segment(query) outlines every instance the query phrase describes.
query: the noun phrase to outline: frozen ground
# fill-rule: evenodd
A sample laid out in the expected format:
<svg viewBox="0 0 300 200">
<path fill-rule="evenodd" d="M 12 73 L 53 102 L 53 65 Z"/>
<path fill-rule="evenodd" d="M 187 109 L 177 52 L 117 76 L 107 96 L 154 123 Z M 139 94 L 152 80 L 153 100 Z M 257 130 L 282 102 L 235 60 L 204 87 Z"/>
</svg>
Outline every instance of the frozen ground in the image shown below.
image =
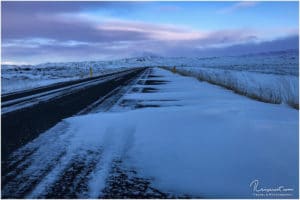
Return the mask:
<svg viewBox="0 0 300 200">
<path fill-rule="evenodd" d="M 104 197 L 108 194 L 114 194 L 108 184 L 117 180 L 117 176 L 114 172 L 116 163 L 127 171 L 122 178 L 135 174 L 150 182 L 147 191 L 151 188 L 159 193 L 177 196 L 216 198 L 221 197 L 226 198 L 258 198 L 254 195 L 265 195 L 265 192 L 256 192 L 249 186 L 252 181 L 259 180 L 259 188 L 276 188 L 282 186 L 293 190 L 281 193 L 273 192 L 276 198 L 298 198 L 298 111 L 287 106 L 259 102 L 236 94 L 231 91 L 188 77 L 184 77 L 162 69 L 154 68 L 151 72 L 142 77 L 132 86 L 124 91 L 125 95 L 121 98 L 105 113 L 100 107 L 94 109 L 92 113 L 66 119 L 27 145 L 15 152 L 10 161 L 11 171 L 7 176 L 3 178 L 6 183 L 3 190 L 5 194 L 25 194 L 30 198 L 45 197 L 50 194 L 74 194 L 70 197 L 93 198 Z M 133 186 L 126 182 L 126 188 L 120 182 L 116 190 L 128 190 Z M 141 188 L 132 192 L 139 194 Z"/>
</svg>

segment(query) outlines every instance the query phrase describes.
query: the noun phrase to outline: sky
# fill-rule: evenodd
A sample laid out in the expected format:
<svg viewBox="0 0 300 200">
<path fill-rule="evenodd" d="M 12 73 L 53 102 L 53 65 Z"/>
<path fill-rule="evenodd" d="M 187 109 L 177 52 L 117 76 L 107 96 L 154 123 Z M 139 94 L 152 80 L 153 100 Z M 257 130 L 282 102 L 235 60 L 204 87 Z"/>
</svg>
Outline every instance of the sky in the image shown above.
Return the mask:
<svg viewBox="0 0 300 200">
<path fill-rule="evenodd" d="M 3 64 L 35 64 L 47 62 L 60 62 L 94 60 L 109 60 L 123 58 L 143 56 L 188 57 L 194 57 L 232 55 L 281 50 L 298 48 L 299 35 L 298 18 L 299 9 L 298 2 L 161 2 L 19 2 L 7 2 L 1 2 L 1 26 L 2 34 L 1 55 Z"/>
</svg>

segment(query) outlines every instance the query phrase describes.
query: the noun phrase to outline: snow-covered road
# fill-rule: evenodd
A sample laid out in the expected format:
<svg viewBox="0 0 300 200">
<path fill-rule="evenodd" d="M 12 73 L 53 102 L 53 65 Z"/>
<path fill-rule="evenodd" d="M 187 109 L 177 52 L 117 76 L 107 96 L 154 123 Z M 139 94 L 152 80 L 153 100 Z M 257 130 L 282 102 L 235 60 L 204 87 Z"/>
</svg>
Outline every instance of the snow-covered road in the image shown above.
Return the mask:
<svg viewBox="0 0 300 200">
<path fill-rule="evenodd" d="M 275 105 L 255 101 L 216 86 L 185 77 L 157 68 L 150 68 L 131 84 L 120 88 L 104 101 L 100 100 L 76 116 L 64 120 L 12 154 L 5 169 L 2 169 L 2 197 L 57 198 L 144 198 L 189 197 L 257 198 L 256 194 L 249 185 L 253 180 L 259 180 L 260 187 L 271 188 L 282 186 L 293 189 L 280 198 L 297 198 L 298 191 L 298 111 L 283 105 Z"/>
</svg>

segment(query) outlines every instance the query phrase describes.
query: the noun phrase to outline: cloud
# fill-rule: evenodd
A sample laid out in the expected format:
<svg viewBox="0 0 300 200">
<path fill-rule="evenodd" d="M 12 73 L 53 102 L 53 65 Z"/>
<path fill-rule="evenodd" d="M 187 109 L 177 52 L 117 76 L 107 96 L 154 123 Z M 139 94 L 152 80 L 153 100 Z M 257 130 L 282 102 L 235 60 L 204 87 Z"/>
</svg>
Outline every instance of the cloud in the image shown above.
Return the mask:
<svg viewBox="0 0 300 200">
<path fill-rule="evenodd" d="M 197 57 L 214 56 L 235 55 L 253 53 L 275 51 L 290 49 L 298 49 L 299 36 L 295 35 L 270 41 L 262 42 L 256 42 L 250 41 L 243 44 L 237 44 L 221 47 L 208 47 L 200 48 L 196 45 L 192 43 L 187 43 L 183 41 L 178 42 L 153 40 L 149 41 L 122 42 L 92 43 L 78 43 L 70 41 L 68 42 L 62 43 L 58 41 L 52 41 L 35 46 L 34 48 L 29 45 L 17 46 L 8 46 L 3 49 L 2 54 L 3 62 L 8 62 L 10 61 L 28 63 L 36 63 L 60 61 L 73 61 L 96 60 L 102 60 L 123 58 L 140 56 L 145 54 L 145 52 L 150 55 L 157 55 L 171 57 Z M 26 44 L 31 44 L 27 42 Z"/>
<path fill-rule="evenodd" d="M 179 27 L 177 27 L 169 25 L 162 25 L 146 23 L 133 21 L 117 20 L 107 20 L 98 26 L 99 30 L 122 31 L 130 31 L 144 34 L 146 39 L 151 40 L 190 40 L 205 37 L 206 33 L 199 31 L 194 31 L 187 29 Z"/>
<path fill-rule="evenodd" d="M 2 60 L 6 62 L 12 61 L 17 62 L 32 62 L 93 60 L 109 59 L 138 56 L 145 52 L 158 55 L 167 56 L 196 56 L 208 54 L 222 54 L 246 52 L 262 50 L 266 51 L 274 49 L 295 48 L 295 40 L 289 40 L 285 38 L 281 40 L 277 40 L 267 43 L 258 43 L 274 33 L 282 32 L 283 35 L 298 34 L 298 30 L 282 28 L 279 30 L 268 32 L 259 30 L 243 29 L 238 29 L 211 31 L 198 30 L 166 24 L 155 24 L 138 21 L 132 21 L 116 19 L 102 18 L 97 18 L 86 13 L 82 14 L 82 9 L 86 8 L 84 3 L 64 2 L 22 2 L 8 2 L 3 2 L 2 13 Z M 242 2 L 232 5 L 231 11 L 253 5 L 248 2 Z M 98 7 L 111 6 L 115 5 L 96 2 Z"/>
<path fill-rule="evenodd" d="M 74 22 L 70 22 L 72 26 L 66 24 L 60 20 L 56 23 L 56 27 L 49 28 L 44 26 L 40 32 L 36 27 L 34 32 L 28 31 L 26 37 L 24 37 L 24 29 L 20 37 L 6 38 L 3 39 L 2 48 L 4 58 L 10 58 L 18 56 L 22 57 L 27 56 L 31 53 L 39 58 L 43 54 L 49 55 L 60 54 L 65 57 L 72 56 L 75 60 L 75 55 L 83 56 L 82 51 L 88 59 L 92 55 L 96 56 L 95 52 L 105 52 L 105 54 L 112 54 L 117 57 L 132 56 L 136 55 L 138 51 L 146 49 L 155 53 L 160 53 L 165 54 L 164 50 L 171 51 L 172 48 L 185 49 L 193 49 L 197 47 L 201 47 L 224 46 L 236 43 L 247 42 L 252 41 L 255 33 L 248 30 L 227 30 L 211 32 L 199 32 L 167 26 L 149 24 L 124 21 L 113 21 L 103 23 L 94 27 L 85 23 L 74 24 Z M 63 31 L 61 35 L 57 27 L 62 27 Z M 67 31 L 76 31 L 76 33 L 69 32 Z M 9 35 L 14 37 L 14 34 Z M 50 23 L 43 23 L 48 25 Z"/>
<path fill-rule="evenodd" d="M 258 4 L 258 2 L 250 1 L 241 1 L 243 2 L 239 2 L 235 3 L 232 5 L 228 7 L 226 7 L 218 11 L 218 13 L 223 14 L 231 13 L 241 9 L 252 7 Z"/>
<path fill-rule="evenodd" d="M 28 14 L 45 13 L 73 13 L 85 10 L 108 9 L 114 10 L 118 8 L 129 11 L 135 9 L 135 6 L 141 4 L 138 2 L 120 2 L 98 1 L 93 1 L 92 3 L 87 1 L 49 1 L 2 1 L 1 4 L 3 13 L 24 13 Z M 123 7 L 126 6 L 126 8 Z"/>
<path fill-rule="evenodd" d="M 86 17 L 79 17 L 76 15 L 47 14 L 25 15 L 19 13 L 7 13 L 2 19 L 2 38 L 4 45 L 7 40 L 18 39 L 28 40 L 34 38 L 46 38 L 61 41 L 70 40 L 82 42 L 91 42 L 95 43 L 104 42 L 135 41 L 155 40 L 170 41 L 174 41 L 197 42 L 198 45 L 213 45 L 219 43 L 223 44 L 227 43 L 236 42 L 247 41 L 251 34 L 256 34 L 249 30 L 223 30 L 210 32 L 206 31 L 197 31 L 185 28 L 166 25 L 152 24 L 134 21 L 104 19 L 96 21 L 90 19 Z"/>
<path fill-rule="evenodd" d="M 291 35 L 293 36 L 289 36 L 272 40 L 271 41 L 255 42 L 250 42 L 242 44 L 237 44 L 221 48 L 211 48 L 201 49 L 197 52 L 198 56 L 230 56 L 246 54 L 258 53 L 262 52 L 281 51 L 288 50 L 292 49 L 299 50 L 298 43 L 299 45 L 299 35 Z"/>
<path fill-rule="evenodd" d="M 65 61 L 77 61 L 92 60 L 113 59 L 123 57 L 131 56 L 131 52 L 125 51 L 129 49 L 123 45 L 109 43 L 95 44 L 87 44 L 67 45 L 59 43 L 58 44 L 52 43 L 37 46 L 33 48 L 29 46 L 9 46 L 3 49 L 2 54 L 2 61 L 5 62 L 12 61 L 22 63 L 40 63 L 44 62 Z"/>
<path fill-rule="evenodd" d="M 144 34 L 137 31 L 125 30 L 113 31 L 115 30 L 106 30 L 98 27 L 94 24 L 86 20 L 67 20 L 63 19 L 56 15 L 46 16 L 48 15 L 30 15 L 14 14 L 12 15 L 8 14 L 2 18 L 2 38 L 5 42 L 6 39 L 36 38 L 49 38 L 59 40 L 73 40 L 94 42 L 97 41 L 106 41 L 129 40 L 133 40 L 146 39 Z"/>
</svg>

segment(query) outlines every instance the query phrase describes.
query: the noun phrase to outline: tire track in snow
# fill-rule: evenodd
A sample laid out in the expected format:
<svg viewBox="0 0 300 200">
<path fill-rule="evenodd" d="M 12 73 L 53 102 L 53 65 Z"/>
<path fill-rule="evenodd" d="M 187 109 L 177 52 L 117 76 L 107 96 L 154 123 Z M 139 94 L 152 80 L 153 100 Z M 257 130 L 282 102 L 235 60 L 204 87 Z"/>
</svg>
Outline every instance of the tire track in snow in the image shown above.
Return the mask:
<svg viewBox="0 0 300 200">
<path fill-rule="evenodd" d="M 3 193 L 4 193 L 4 197 L 9 194 L 10 199 L 11 198 L 11 194 L 13 194 L 13 198 L 22 198 L 31 191 L 32 191 L 35 186 L 42 180 L 44 176 L 48 174 L 54 166 L 58 163 L 60 158 L 65 154 L 63 153 L 59 155 L 57 159 L 51 161 L 51 164 L 48 165 L 44 168 L 40 170 L 35 171 L 30 168 L 33 165 L 31 165 L 25 170 L 24 170 L 23 174 L 18 175 L 14 180 L 9 182 L 5 187 Z"/>
<path fill-rule="evenodd" d="M 122 159 L 114 159 L 109 176 L 106 181 L 106 186 L 103 191 L 104 196 L 100 196 L 100 198 L 109 198 L 107 199 L 116 198 L 132 198 L 136 199 L 145 198 L 170 198 L 170 195 L 162 192 L 156 189 L 151 186 L 151 179 L 140 177 L 134 169 L 128 169 L 124 167 Z"/>
<path fill-rule="evenodd" d="M 13 155 L 9 159 L 6 171 L 7 173 L 2 175 L 2 197 L 17 198 L 21 198 L 25 196 L 32 191 L 37 184 L 59 163 L 61 158 L 66 154 L 66 147 L 71 136 L 73 135 L 63 133 L 67 128 L 67 123 L 62 123 L 57 126 L 49 130 L 45 134 L 26 145 L 12 154 Z M 16 158 L 16 161 L 12 160 Z M 26 154 L 24 155 L 24 151 Z"/>
<path fill-rule="evenodd" d="M 87 186 L 88 178 L 96 165 L 99 161 L 101 156 L 101 151 L 86 150 L 83 155 L 75 155 L 69 164 L 49 190 L 46 191 L 47 194 L 39 197 L 46 198 L 84 198 L 88 197 L 88 188 Z"/>
<path fill-rule="evenodd" d="M 105 186 L 101 192 L 96 196 L 91 196 L 94 198 L 168 198 L 175 197 L 170 194 L 165 193 L 155 188 L 152 184 L 152 180 L 148 178 L 143 177 L 142 178 L 132 166 L 128 166 L 124 163 L 127 159 L 126 155 L 128 150 L 132 145 L 134 139 L 133 135 L 130 131 L 123 135 L 122 141 L 128 141 L 117 146 L 123 146 L 123 150 L 120 150 L 121 154 L 117 154 L 111 158 L 110 163 L 111 161 L 108 174 L 105 180 Z M 159 78 L 163 78 L 163 76 L 155 75 L 154 70 L 148 69 L 141 77 L 131 88 L 131 90 L 128 90 L 127 94 L 131 94 L 135 93 L 139 94 L 156 92 L 159 90 L 151 87 L 154 85 L 160 85 L 168 83 L 168 81 L 156 80 L 154 79 Z M 122 97 L 108 112 L 121 112 L 125 110 L 131 110 L 146 107 L 159 107 L 159 105 L 143 105 L 141 101 L 133 99 L 127 99 L 126 97 Z M 122 131 L 125 133 L 127 131 Z"/>
<path fill-rule="evenodd" d="M 122 130 L 122 134 L 118 133 L 113 127 L 106 131 L 104 139 L 97 146 L 93 146 L 77 144 L 73 140 L 76 136 L 76 130 L 70 129 L 67 122 L 63 121 L 34 140 L 13 153 L 9 159 L 3 184 L 2 197 L 17 198 L 109 198 L 123 197 L 166 198 L 167 195 L 152 187 L 150 179 L 143 178 L 136 175 L 132 178 L 129 177 L 133 172 L 125 168 L 122 163 L 126 158 L 127 151 L 132 145 L 134 131 L 134 127 L 127 130 Z M 140 87 L 139 90 L 134 92 L 141 93 L 145 92 L 142 86 L 147 84 L 148 77 L 155 78 L 151 69 L 145 71 L 136 82 L 127 88 L 121 89 L 122 93 L 129 93 L 137 83 Z M 109 98 L 91 112 L 114 111 L 110 102 L 112 98 Z M 118 105 L 123 101 L 118 93 L 114 105 Z M 128 109 L 122 106 L 119 106 L 120 111 Z M 101 105 L 108 106 L 105 110 Z M 113 190 L 118 187 L 118 192 Z M 108 196 L 110 194 L 115 196 Z"/>
</svg>

